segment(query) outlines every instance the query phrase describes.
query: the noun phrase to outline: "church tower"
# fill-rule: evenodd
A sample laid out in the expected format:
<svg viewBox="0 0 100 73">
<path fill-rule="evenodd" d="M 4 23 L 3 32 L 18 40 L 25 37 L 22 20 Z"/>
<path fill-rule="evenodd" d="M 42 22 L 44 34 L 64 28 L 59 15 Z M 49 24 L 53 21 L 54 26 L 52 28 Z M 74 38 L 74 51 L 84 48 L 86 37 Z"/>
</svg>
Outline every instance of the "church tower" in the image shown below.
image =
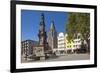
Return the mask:
<svg viewBox="0 0 100 73">
<path fill-rule="evenodd" d="M 51 49 L 56 48 L 57 48 L 57 32 L 55 28 L 54 21 L 52 21 L 51 24 L 50 29 L 48 33 L 48 44 Z"/>
</svg>

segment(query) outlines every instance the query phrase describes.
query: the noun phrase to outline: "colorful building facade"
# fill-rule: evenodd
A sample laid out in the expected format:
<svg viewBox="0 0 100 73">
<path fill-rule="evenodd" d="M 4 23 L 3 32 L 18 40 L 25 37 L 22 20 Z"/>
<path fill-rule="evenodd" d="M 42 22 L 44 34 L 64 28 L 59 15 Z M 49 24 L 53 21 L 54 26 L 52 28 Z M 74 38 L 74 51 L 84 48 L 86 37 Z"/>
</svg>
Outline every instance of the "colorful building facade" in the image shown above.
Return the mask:
<svg viewBox="0 0 100 73">
<path fill-rule="evenodd" d="M 67 38 L 68 36 L 67 32 L 65 36 L 66 36 L 66 41 L 65 39 L 66 45 L 66 49 L 69 50 L 73 50 L 74 48 L 74 44 L 73 39 L 69 42 Z"/>
<path fill-rule="evenodd" d="M 66 48 L 67 50 L 71 50 L 72 52 L 77 49 L 80 49 L 82 44 L 81 42 L 80 35 L 80 34 L 75 35 L 73 39 L 69 42 L 67 38 L 68 34 L 66 32 Z"/>
</svg>

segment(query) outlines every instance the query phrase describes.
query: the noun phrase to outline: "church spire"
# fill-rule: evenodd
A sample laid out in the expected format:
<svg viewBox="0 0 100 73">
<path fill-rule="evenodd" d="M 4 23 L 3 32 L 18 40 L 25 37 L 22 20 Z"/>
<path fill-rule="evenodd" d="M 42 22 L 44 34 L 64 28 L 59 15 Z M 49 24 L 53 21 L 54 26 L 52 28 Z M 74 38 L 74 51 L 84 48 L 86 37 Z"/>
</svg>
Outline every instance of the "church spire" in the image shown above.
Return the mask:
<svg viewBox="0 0 100 73">
<path fill-rule="evenodd" d="M 54 21 L 51 21 L 50 29 L 48 33 L 48 44 L 51 48 L 53 50 L 55 48 L 57 48 L 57 34 L 56 29 L 54 23 Z"/>
<path fill-rule="evenodd" d="M 54 21 L 51 21 L 51 25 L 50 30 L 55 31 L 55 28 Z"/>
</svg>

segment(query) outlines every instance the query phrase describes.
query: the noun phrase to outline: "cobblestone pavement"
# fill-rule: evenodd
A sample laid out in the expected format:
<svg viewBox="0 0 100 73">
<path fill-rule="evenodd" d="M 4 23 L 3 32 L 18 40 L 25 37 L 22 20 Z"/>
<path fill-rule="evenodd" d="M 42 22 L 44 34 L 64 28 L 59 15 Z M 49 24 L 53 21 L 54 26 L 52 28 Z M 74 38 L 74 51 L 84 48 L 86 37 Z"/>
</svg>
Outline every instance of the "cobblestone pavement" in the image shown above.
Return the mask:
<svg viewBox="0 0 100 73">
<path fill-rule="evenodd" d="M 57 58 L 46 60 L 47 61 L 64 61 L 77 60 L 85 60 L 90 59 L 90 55 L 88 54 L 69 54 L 65 56 L 60 56 Z"/>
<path fill-rule="evenodd" d="M 90 59 L 90 55 L 88 54 L 67 54 L 67 55 L 55 57 L 49 58 L 45 60 L 40 60 L 36 61 L 28 60 L 29 61 L 22 60 L 23 63 L 28 62 L 45 62 L 58 61 L 66 61 L 79 60 L 86 60 Z"/>
</svg>

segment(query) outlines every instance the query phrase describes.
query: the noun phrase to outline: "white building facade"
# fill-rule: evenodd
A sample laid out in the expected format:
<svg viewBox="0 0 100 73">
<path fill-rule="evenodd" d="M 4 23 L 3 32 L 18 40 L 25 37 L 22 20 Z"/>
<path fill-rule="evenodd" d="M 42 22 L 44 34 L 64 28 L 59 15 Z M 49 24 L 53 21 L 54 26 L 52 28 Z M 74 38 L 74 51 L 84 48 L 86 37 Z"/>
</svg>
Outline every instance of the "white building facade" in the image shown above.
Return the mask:
<svg viewBox="0 0 100 73">
<path fill-rule="evenodd" d="M 75 40 L 74 38 L 74 48 L 72 49 L 80 49 L 81 47 L 81 39 L 76 38 Z"/>
<path fill-rule="evenodd" d="M 53 50 L 56 54 L 57 55 L 65 55 L 66 53 L 66 46 L 65 41 L 65 37 L 64 33 L 60 32 L 58 35 L 57 40 L 58 38 L 58 48 L 54 48 Z"/>
<path fill-rule="evenodd" d="M 64 32 L 63 34 L 62 32 L 58 34 L 58 48 L 66 48 L 65 37 Z"/>
</svg>

